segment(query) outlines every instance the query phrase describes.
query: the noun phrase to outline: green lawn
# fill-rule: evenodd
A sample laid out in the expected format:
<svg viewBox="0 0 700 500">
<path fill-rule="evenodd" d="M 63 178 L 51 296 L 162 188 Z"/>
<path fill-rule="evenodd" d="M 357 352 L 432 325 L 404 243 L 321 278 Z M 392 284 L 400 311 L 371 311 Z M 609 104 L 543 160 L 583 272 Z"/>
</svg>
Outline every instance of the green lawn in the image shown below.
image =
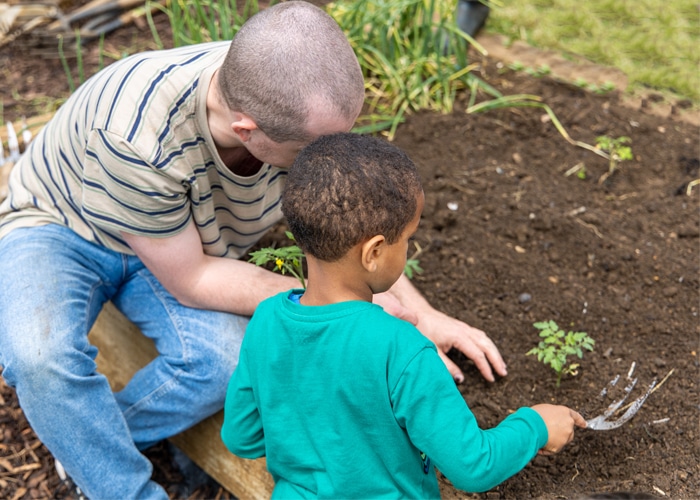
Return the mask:
<svg viewBox="0 0 700 500">
<path fill-rule="evenodd" d="M 665 93 L 671 93 L 700 102 L 700 4 L 695 0 L 495 0 L 486 27 L 487 31 L 505 34 L 512 40 L 522 40 L 533 46 L 581 55 L 597 63 L 617 67 L 626 73 L 630 82 L 629 91 L 650 87 Z"/>
</svg>

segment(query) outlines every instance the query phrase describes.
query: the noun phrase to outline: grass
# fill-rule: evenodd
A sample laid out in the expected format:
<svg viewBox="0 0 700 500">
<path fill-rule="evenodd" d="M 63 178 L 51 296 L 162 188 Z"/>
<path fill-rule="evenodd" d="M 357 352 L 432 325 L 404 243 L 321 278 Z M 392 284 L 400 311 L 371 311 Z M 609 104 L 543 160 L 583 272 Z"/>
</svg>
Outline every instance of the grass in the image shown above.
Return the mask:
<svg viewBox="0 0 700 500">
<path fill-rule="evenodd" d="M 629 91 L 633 92 L 646 88 L 650 88 L 690 99 L 696 103 L 700 102 L 700 15 L 696 0 L 588 0 L 583 2 L 578 0 L 499 0 L 498 5 L 494 5 L 486 27 L 487 31 L 504 34 L 512 40 L 520 40 L 536 47 L 580 55 L 596 63 L 617 67 L 627 75 L 630 83 Z"/>
</svg>

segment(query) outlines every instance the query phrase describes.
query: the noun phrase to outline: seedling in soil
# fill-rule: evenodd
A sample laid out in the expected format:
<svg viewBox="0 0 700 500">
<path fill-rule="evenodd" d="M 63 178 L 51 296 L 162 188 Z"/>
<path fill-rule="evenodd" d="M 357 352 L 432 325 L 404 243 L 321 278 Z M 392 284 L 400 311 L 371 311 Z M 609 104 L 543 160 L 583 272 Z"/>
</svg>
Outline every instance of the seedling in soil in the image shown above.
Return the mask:
<svg viewBox="0 0 700 500">
<path fill-rule="evenodd" d="M 609 155 L 609 169 L 599 180 L 599 184 L 602 184 L 618 168 L 620 163 L 624 161 L 633 160 L 632 147 L 624 145 L 632 142 L 629 137 L 623 136 L 616 138 L 612 138 L 608 136 L 600 136 L 596 138 L 596 147 L 605 152 Z"/>
<path fill-rule="evenodd" d="M 576 355 L 579 359 L 583 358 L 584 350 L 593 351 L 595 341 L 585 332 L 562 331 L 555 322 L 551 320 L 546 322 L 537 322 L 532 325 L 540 331 L 539 335 L 542 339 L 537 347 L 530 350 L 526 355 L 536 355 L 538 360 L 544 364 L 550 366 L 557 375 L 556 386 L 559 387 L 563 375 L 568 374 L 574 376 L 578 374 L 579 363 L 568 363 L 568 357 Z"/>
<path fill-rule="evenodd" d="M 582 89 L 593 93 L 600 94 L 606 94 L 614 90 L 615 90 L 615 86 L 611 81 L 607 81 L 600 85 L 597 85 L 593 83 L 590 83 L 583 78 L 579 77 L 572 83 L 576 86 Z"/>
<path fill-rule="evenodd" d="M 414 279 L 413 278 L 415 274 L 421 274 L 423 271 L 423 269 L 420 265 L 420 261 L 417 257 L 423 252 L 423 248 L 416 242 L 414 240 L 414 244 L 416 251 L 407 259 L 404 270 L 404 274 L 410 279 Z"/>
<path fill-rule="evenodd" d="M 297 278 L 300 282 L 303 288 L 306 288 L 303 267 L 304 254 L 297 245 L 276 248 L 270 247 L 266 247 L 250 253 L 250 258 L 248 262 L 253 263 L 258 266 L 263 266 L 274 261 L 273 271 L 280 272 L 284 275 L 288 273 Z M 295 241 L 291 232 L 284 232 L 290 240 Z"/>
<path fill-rule="evenodd" d="M 414 275 L 422 273 L 423 271 L 422 267 L 420 267 L 420 261 L 417 259 L 407 259 L 405 268 L 404 269 L 404 273 L 409 279 L 413 279 Z"/>
<path fill-rule="evenodd" d="M 551 74 L 551 69 L 548 65 L 544 64 L 537 68 L 526 67 L 524 71 L 529 75 L 538 78 Z"/>
</svg>

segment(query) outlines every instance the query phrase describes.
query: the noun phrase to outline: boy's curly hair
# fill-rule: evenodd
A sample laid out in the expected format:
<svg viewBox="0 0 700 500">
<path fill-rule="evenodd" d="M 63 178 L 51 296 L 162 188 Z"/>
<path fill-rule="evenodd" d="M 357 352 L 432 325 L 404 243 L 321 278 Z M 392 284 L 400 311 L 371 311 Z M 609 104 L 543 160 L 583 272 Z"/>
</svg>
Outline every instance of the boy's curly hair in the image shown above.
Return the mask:
<svg viewBox="0 0 700 500">
<path fill-rule="evenodd" d="M 411 160 L 403 151 L 384 140 L 351 133 L 340 133 L 319 137 L 301 151 L 290 169 L 282 201 L 282 210 L 299 247 L 306 253 L 324 261 L 333 262 L 344 256 L 350 248 L 376 235 L 384 235 L 390 244 L 395 243 L 415 214 L 418 196 L 422 189 L 419 173 Z"/>
</svg>

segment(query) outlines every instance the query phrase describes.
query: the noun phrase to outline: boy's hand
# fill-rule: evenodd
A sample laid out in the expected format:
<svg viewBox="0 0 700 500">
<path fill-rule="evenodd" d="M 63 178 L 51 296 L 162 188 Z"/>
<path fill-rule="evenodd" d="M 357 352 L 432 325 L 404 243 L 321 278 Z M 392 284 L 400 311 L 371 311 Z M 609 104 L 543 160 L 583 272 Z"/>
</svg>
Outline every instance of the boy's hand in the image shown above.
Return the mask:
<svg viewBox="0 0 700 500">
<path fill-rule="evenodd" d="M 579 413 L 564 406 L 545 404 L 540 404 L 532 407 L 543 419 L 546 425 L 549 437 L 547 443 L 538 453 L 542 455 L 549 455 L 560 452 L 562 448 L 573 440 L 575 427 L 585 428 L 587 425 L 585 420 Z"/>
</svg>

